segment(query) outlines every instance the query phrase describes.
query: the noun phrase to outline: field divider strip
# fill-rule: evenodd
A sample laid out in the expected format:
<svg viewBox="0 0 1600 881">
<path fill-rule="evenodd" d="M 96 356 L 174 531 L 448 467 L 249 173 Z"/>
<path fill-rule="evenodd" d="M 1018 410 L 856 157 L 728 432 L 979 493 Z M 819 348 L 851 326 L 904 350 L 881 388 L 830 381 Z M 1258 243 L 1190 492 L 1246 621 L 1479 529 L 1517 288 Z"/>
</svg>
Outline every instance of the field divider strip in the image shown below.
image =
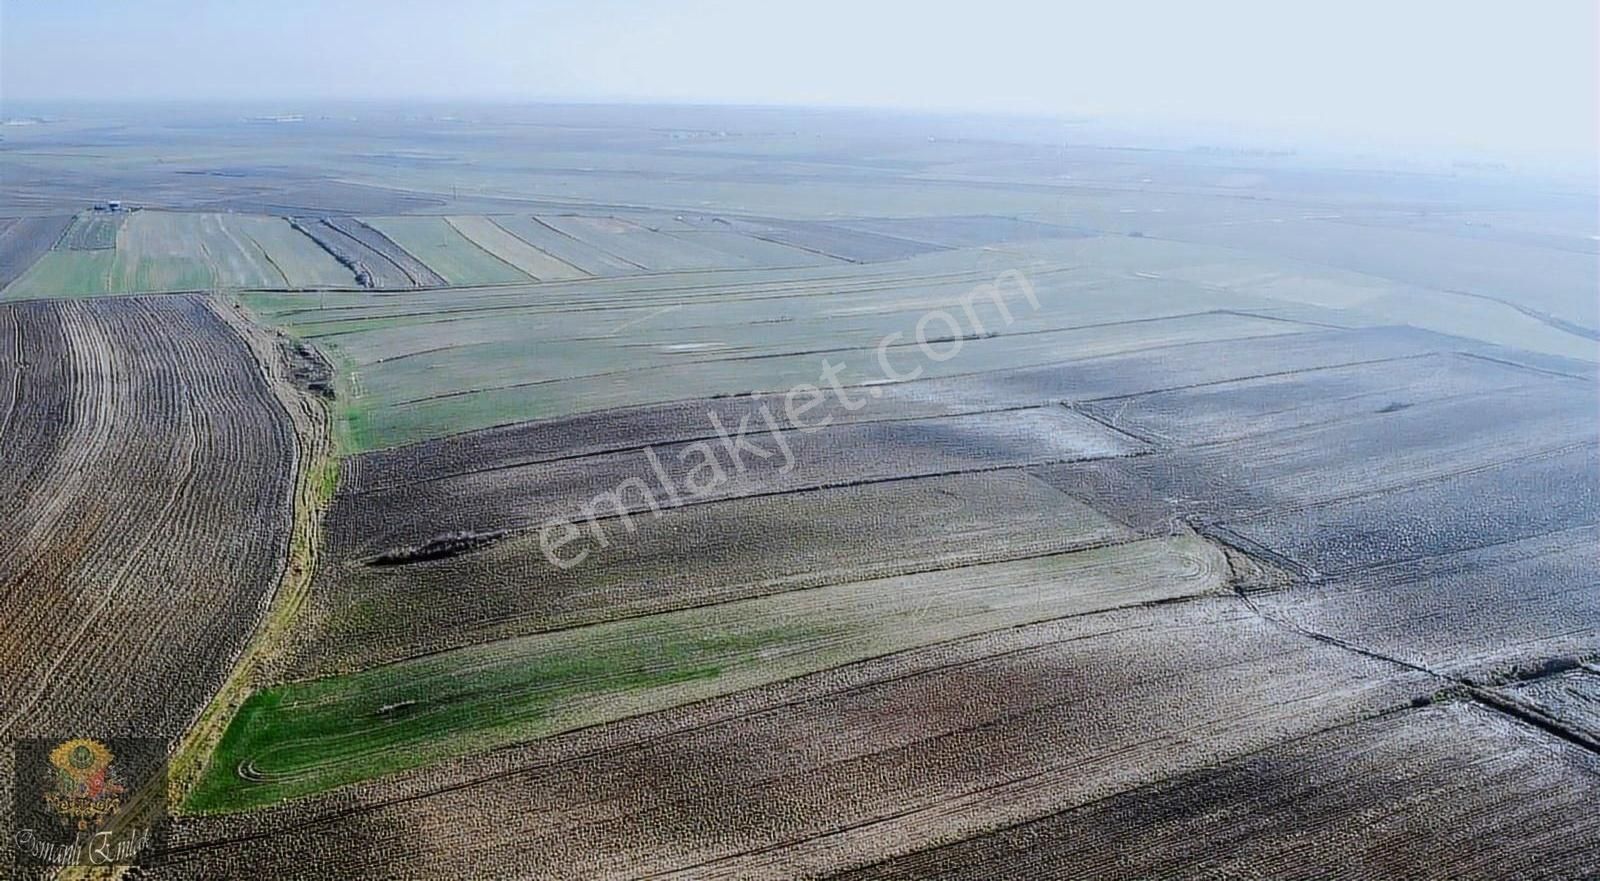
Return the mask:
<svg viewBox="0 0 1600 881">
<path fill-rule="evenodd" d="M 1001 375 L 1070 365 L 1079 363 L 1146 353 L 1194 345 L 1223 343 L 1263 339 L 1259 337 L 1246 336 L 1141 346 L 1110 353 L 1010 367 L 976 370 L 919 378 L 902 382 L 877 382 L 869 385 L 880 387 L 944 382 L 987 375 Z M 359 456 L 398 450 L 421 443 L 428 443 L 521 425 L 538 423 L 580 415 L 593 415 L 619 412 L 646 406 L 692 403 L 711 399 L 702 397 L 650 402 L 646 404 L 630 404 L 562 414 L 542 419 L 509 421 L 411 441 L 360 450 Z M 1043 397 L 1036 401 L 1013 408 L 1026 409 L 1080 403 L 1079 399 Z M 731 398 L 777 394 L 785 389 L 752 389 L 728 393 L 720 397 Z M 1298 334 L 1282 334 L 1265 337 L 1269 339 Z M 539 385 L 561 380 L 540 380 Z M 934 415 L 915 418 L 939 418 Z M 861 388 L 865 385 L 855 385 L 850 388 Z"/>
<path fill-rule="evenodd" d="M 1493 363 L 1560 378 L 1589 382 L 1593 381 L 1593 377 L 1574 373 L 1569 373 L 1549 368 L 1545 368 L 1523 363 L 1495 357 L 1482 352 L 1466 351 L 1460 351 L 1460 355 Z"/>
<path fill-rule="evenodd" d="M 541 458 L 525 459 L 514 462 L 467 469 L 418 480 L 367 487 L 350 491 L 347 495 L 360 496 L 405 487 L 420 486 L 430 483 L 539 465 L 578 460 L 594 457 L 644 451 L 659 446 L 673 446 L 720 439 L 720 435 L 713 433 L 668 438 L 657 442 L 622 446 L 597 448 L 569 454 L 556 454 Z M 962 411 L 945 414 L 927 414 L 842 421 L 833 424 L 840 427 L 899 423 L 1044 409 L 1054 406 L 1051 401 L 1040 404 L 1031 403 Z M 795 431 L 801 428 L 787 421 L 779 425 L 779 431 Z M 774 418 L 783 419 L 785 414 L 777 414 Z M 520 425 L 532 423 L 508 423 L 508 425 Z M 913 478 L 922 475 L 906 475 Z"/>
<path fill-rule="evenodd" d="M 845 257 L 816 248 L 809 247 L 793 242 L 788 242 L 772 237 L 745 232 L 734 231 L 730 230 L 733 234 L 742 235 L 752 239 L 768 242 L 777 245 L 837 260 L 847 264 L 859 265 L 869 262 Z"/>
<path fill-rule="evenodd" d="M 591 273 L 572 263 L 546 251 L 533 243 L 518 235 L 497 220 L 496 216 L 523 216 L 521 215 L 479 215 L 485 220 L 512 238 L 522 243 L 537 252 L 544 255 L 553 261 L 569 268 L 580 275 L 583 279 L 545 280 L 535 279 L 536 282 L 543 281 L 557 281 L 561 283 L 598 278 Z"/>
<path fill-rule="evenodd" d="M 284 373 L 284 367 L 261 327 L 222 303 L 208 297 L 202 301 L 253 353 L 275 399 L 288 416 L 296 435 L 291 530 L 277 587 L 265 604 L 262 618 L 216 695 L 198 714 L 171 754 L 169 794 L 173 807 L 179 806 L 197 783 L 229 724 L 273 658 L 278 654 L 296 616 L 309 593 L 321 540 L 322 517 L 332 499 L 322 478 L 333 461 L 329 430 L 331 421 L 323 403 L 299 392 Z"/>
<path fill-rule="evenodd" d="M 1439 288 L 1442 292 L 1454 295 L 1480 299 L 1508 307 L 1555 330 L 1589 341 L 1600 341 L 1600 330 L 1581 324 L 1496 296 L 1457 289 Z"/>
<path fill-rule="evenodd" d="M 820 491 L 931 478 L 990 473 L 1016 469 L 1037 468 L 1082 462 L 1133 458 L 1151 455 L 1151 450 L 1141 449 L 1125 453 L 1085 457 L 1070 457 L 1020 461 L 920 473 L 860 478 L 791 488 L 766 490 L 737 495 L 702 499 L 662 508 L 663 511 L 717 504 L 725 502 L 818 492 Z M 627 517 L 641 517 L 653 509 L 646 505 L 642 508 L 630 508 L 625 513 L 595 518 L 595 522 L 602 523 Z M 541 527 L 536 524 L 508 527 L 504 532 L 509 537 L 529 533 Z M 1040 409 L 1035 406 L 1019 409 Z"/>
<path fill-rule="evenodd" d="M 1361 646 L 1347 640 L 1306 627 L 1289 619 L 1268 613 L 1259 608 L 1246 590 L 1235 590 L 1236 594 L 1251 611 L 1266 621 L 1289 632 L 1374 660 L 1388 663 L 1431 676 L 1449 684 L 1453 690 L 1468 696 L 1475 702 L 1592 753 L 1600 755 L 1600 741 L 1585 732 L 1573 728 L 1537 708 L 1481 685 L 1468 678 L 1439 670 Z"/>
<path fill-rule="evenodd" d="M 643 879 L 661 879 L 678 877 L 719 864 L 752 856 L 779 851 L 810 842 L 902 819 L 936 809 L 941 805 L 969 799 L 1055 774 L 1070 762 L 1061 762 L 1043 767 L 1026 774 L 1006 777 L 1000 780 L 949 794 L 936 801 L 832 827 L 810 835 L 799 836 L 739 851 L 696 863 L 655 872 L 637 877 Z M 1049 701 L 1034 706 L 1025 711 L 1012 713 L 976 725 L 964 726 L 914 741 L 901 747 L 911 746 L 954 734 L 974 733 L 999 727 L 1039 709 L 1047 709 L 1061 705 L 1065 701 Z M 1397 705 L 1363 717 L 1265 745 L 1251 753 L 1267 750 L 1304 737 L 1310 737 L 1343 727 L 1363 723 L 1384 715 L 1410 709 L 1410 705 Z M 1148 786 L 1158 785 L 1160 780 L 1134 785 L 1064 809 L 1071 810 Z M 1036 816 L 1021 820 L 1018 824 L 1030 822 L 1040 818 Z M 1251 754 L 1244 753 L 1237 756 L 1229 756 L 1227 762 Z M 818 767 L 825 768 L 834 763 L 827 763 Z"/>
<path fill-rule="evenodd" d="M 290 284 L 287 274 L 270 253 L 255 237 L 246 232 L 240 234 L 253 245 L 263 258 L 284 281 L 285 287 Z M 219 220 L 219 224 L 232 239 L 234 234 L 227 228 L 226 224 Z M 240 243 L 241 251 L 243 248 L 242 243 Z"/>
<path fill-rule="evenodd" d="M 926 282 L 947 281 L 956 283 L 990 277 L 984 270 L 957 270 L 930 272 L 912 275 L 897 274 L 892 264 L 867 264 L 874 271 L 793 277 L 794 269 L 763 270 L 746 267 L 731 267 L 650 272 L 618 276 L 598 276 L 543 282 L 538 285 L 501 283 L 353 291 L 347 288 L 328 288 L 329 292 L 360 293 L 375 300 L 447 292 L 461 287 L 481 294 L 472 298 L 517 296 L 531 287 L 534 293 L 545 293 L 544 288 L 566 285 L 578 289 L 616 286 L 619 282 L 684 277 L 698 280 L 701 276 L 746 273 L 760 276 L 745 282 L 719 282 L 714 284 L 692 281 L 686 283 L 655 286 L 640 291 L 602 292 L 613 297 L 682 292 L 704 292 L 710 300 L 717 294 L 744 289 L 780 291 L 822 286 L 838 287 L 830 283 L 841 282 L 866 287 L 852 288 L 864 293 Z M 341 311 L 371 307 L 363 305 L 346 305 L 324 309 L 308 307 L 278 314 L 296 314 L 309 311 Z M 1082 269 L 1076 265 L 1042 263 L 1051 274 Z M 319 292 L 322 288 L 304 288 L 308 292 Z M 886 288 L 882 282 L 898 282 Z"/>
<path fill-rule="evenodd" d="M 1271 514 L 1286 514 L 1299 513 L 1336 504 L 1346 503 L 1413 490 L 1430 485 L 1519 463 L 1551 458 L 1589 448 L 1600 450 L 1600 440 L 1582 440 L 1536 450 L 1502 459 L 1497 459 L 1468 467 L 1425 476 L 1363 490 L 1268 508 L 1241 510 L 1228 515 L 1226 522 L 1218 519 L 1218 523 L 1237 523 Z M 1522 539 L 1510 539 L 1485 546 L 1523 540 L 1534 536 L 1526 536 Z M 1270 432 L 1256 437 L 1271 437 L 1274 433 Z M 1400 561 L 1395 564 L 1383 564 L 1381 568 L 1406 562 Z M 1585 527 L 1581 524 L 1568 528 L 1579 529 Z M 1410 562 L 1428 557 L 1412 558 Z M 1292 428 L 1284 432 L 1300 430 Z"/>
<path fill-rule="evenodd" d="M 645 266 L 611 251 L 596 244 L 582 240 L 576 236 L 556 228 L 537 215 L 529 215 L 531 220 L 558 235 L 585 246 L 591 248 L 600 253 L 646 272 L 651 270 Z M 607 219 L 616 219 L 614 216 Z"/>
<path fill-rule="evenodd" d="M 1586 732 L 1568 725 L 1561 720 L 1544 712 L 1538 708 L 1500 692 L 1474 685 L 1468 685 L 1467 688 L 1474 700 L 1488 708 L 1547 734 L 1600 756 L 1600 741 Z"/>
<path fill-rule="evenodd" d="M 393 245 L 395 249 L 435 275 L 444 286 L 449 286 L 448 282 L 419 258 L 390 236 L 360 217 L 351 216 L 347 219 L 352 223 L 361 227 Z M 413 288 L 420 287 L 424 282 L 410 269 L 388 255 L 384 255 L 410 281 Z M 368 248 L 378 253 L 384 253 L 369 243 L 362 242 Z M 353 240 L 361 241 L 352 235 Z"/>
<path fill-rule="evenodd" d="M 1153 395 L 1204 388 L 1263 379 L 1284 377 L 1317 372 L 1421 359 L 1451 353 L 1432 351 L 1426 351 L 1405 355 L 1352 361 L 1260 373 L 1208 381 L 1084 399 L 1078 403 L 1094 404 L 1131 399 Z M 1225 313 L 1231 310 L 1217 310 Z"/>
<path fill-rule="evenodd" d="M 442 215 L 445 224 L 472 247 L 513 272 L 536 283 L 540 280 L 496 254 L 488 248 L 477 241 L 458 226 L 451 215 Z"/>
<path fill-rule="evenodd" d="M 1153 451 L 1163 450 L 1169 446 L 1163 439 L 1117 425 L 1114 421 L 1071 400 L 1060 402 L 1059 406 L 1116 434 L 1126 436 L 1146 445 Z"/>
</svg>

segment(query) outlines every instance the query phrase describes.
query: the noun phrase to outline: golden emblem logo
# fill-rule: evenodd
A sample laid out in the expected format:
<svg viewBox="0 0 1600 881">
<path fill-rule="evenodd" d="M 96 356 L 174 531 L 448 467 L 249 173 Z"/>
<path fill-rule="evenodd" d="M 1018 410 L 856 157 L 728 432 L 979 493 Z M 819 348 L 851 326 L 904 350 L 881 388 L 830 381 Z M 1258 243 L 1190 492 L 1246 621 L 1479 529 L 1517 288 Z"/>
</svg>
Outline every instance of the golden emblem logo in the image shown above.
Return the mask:
<svg viewBox="0 0 1600 881">
<path fill-rule="evenodd" d="M 52 785 L 43 792 L 46 805 L 69 821 L 75 821 L 78 829 L 97 828 L 120 809 L 126 788 L 113 767 L 115 756 L 103 742 L 87 738 L 78 738 L 62 742 L 49 753 L 49 761 L 55 772 Z"/>
</svg>

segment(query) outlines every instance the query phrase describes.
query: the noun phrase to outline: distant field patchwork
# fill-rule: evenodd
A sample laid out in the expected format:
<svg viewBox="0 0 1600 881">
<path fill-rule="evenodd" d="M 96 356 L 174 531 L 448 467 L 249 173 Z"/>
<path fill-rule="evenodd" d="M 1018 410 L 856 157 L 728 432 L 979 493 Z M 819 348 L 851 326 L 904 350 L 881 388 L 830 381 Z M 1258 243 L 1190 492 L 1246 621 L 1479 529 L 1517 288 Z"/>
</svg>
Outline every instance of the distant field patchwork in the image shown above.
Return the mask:
<svg viewBox="0 0 1600 881">
<path fill-rule="evenodd" d="M 479 286 L 702 271 L 828 267 L 897 260 L 921 254 L 990 242 L 1006 232 L 1046 238 L 1076 235 L 1044 224 L 979 217 L 953 219 L 948 224 L 908 221 L 844 224 L 786 222 L 644 212 L 519 215 L 271 215 L 138 210 L 129 212 L 87 211 L 71 217 L 9 219 L 0 233 L 0 267 L 20 280 L 7 291 L 13 297 L 70 297 L 212 289 L 374 288 L 387 290 L 420 287 Z M 940 243 L 908 238 L 926 227 Z"/>
<path fill-rule="evenodd" d="M 1099 123 L 801 110 L 567 105 L 433 112 L 419 106 L 221 120 L 196 107 L 168 126 L 154 108 L 6 127 L 0 215 L 0 620 L 0 734 L 138 733 L 177 739 L 168 789 L 172 833 L 131 874 L 166 881 L 260 878 L 831 879 L 1486 877 L 1600 878 L 1600 319 L 1593 184 L 1372 155 L 1327 168 L 1321 151 L 1266 153 L 1151 139 Z M 10 830 L 10 752 L 0 748 L 0 839 Z"/>
<path fill-rule="evenodd" d="M 97 212 L 78 214 L 73 220 L 72 224 L 63 236 L 58 247 L 70 250 L 87 250 L 108 249 L 116 247 L 118 233 L 127 215 L 120 212 Z"/>
<path fill-rule="evenodd" d="M 41 258 L 47 256 L 72 223 L 73 218 L 69 216 L 28 217 L 11 220 L 0 232 L 0 290 L 23 274 Z"/>
<path fill-rule="evenodd" d="M 577 267 L 539 249 L 514 235 L 492 218 L 477 216 L 456 216 L 448 218 L 448 222 L 460 233 L 478 246 L 517 268 L 530 278 L 537 281 L 552 281 L 585 277 L 587 273 Z"/>
<path fill-rule="evenodd" d="M 1001 293 L 1005 312 L 989 294 L 974 298 L 973 289 L 997 277 L 974 252 L 942 252 L 883 267 L 836 266 L 652 276 L 648 279 L 600 279 L 498 289 L 407 294 L 381 298 L 246 294 L 246 300 L 261 314 L 321 347 L 342 366 L 348 391 L 341 406 L 350 444 L 360 450 L 509 422 L 658 401 L 760 390 L 781 391 L 799 382 L 817 382 L 825 358 L 854 383 L 884 377 L 876 345 L 892 332 L 901 336 L 884 357 L 915 365 L 924 379 L 1196 341 L 1292 333 L 1310 326 L 1241 310 L 1281 311 L 1277 304 L 1250 296 L 1213 296 L 1212 306 L 1233 305 L 1241 312 L 1195 311 L 1193 293 L 1178 285 L 1149 285 L 1138 298 L 1105 289 L 1103 279 L 1042 255 L 1020 256 L 1013 265 L 1024 266 L 1040 306 L 1035 310 L 1019 287 Z M 919 355 L 915 335 L 923 314 L 953 308 L 970 327 L 958 357 L 936 361 Z M 971 302 L 974 320 L 966 318 L 964 302 Z"/>
<path fill-rule="evenodd" d="M 241 288 L 278 288 L 326 284 L 353 286 L 353 277 L 309 239 L 295 232 L 283 219 L 260 216 L 175 213 L 143 210 L 118 217 L 83 215 L 70 228 L 64 246 L 47 254 L 5 291 L 8 297 L 74 297 L 112 294 Z"/>
<path fill-rule="evenodd" d="M 451 285 L 473 285 L 529 281 L 529 277 L 514 266 L 461 234 L 446 218 L 437 216 L 369 218 L 367 222 L 421 261 Z"/>
</svg>

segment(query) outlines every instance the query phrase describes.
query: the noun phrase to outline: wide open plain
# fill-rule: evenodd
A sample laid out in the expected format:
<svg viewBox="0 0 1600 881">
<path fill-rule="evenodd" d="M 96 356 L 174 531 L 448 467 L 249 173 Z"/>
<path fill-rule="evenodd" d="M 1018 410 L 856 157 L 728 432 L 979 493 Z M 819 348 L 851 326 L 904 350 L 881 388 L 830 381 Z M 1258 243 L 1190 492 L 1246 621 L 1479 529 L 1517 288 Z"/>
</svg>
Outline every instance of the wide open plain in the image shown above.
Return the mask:
<svg viewBox="0 0 1600 881">
<path fill-rule="evenodd" d="M 872 119 L 846 112 L 551 106 L 496 111 L 347 108 L 280 122 L 197 115 L 175 124 L 62 118 L 7 133 L 0 225 L 0 661 L 0 732 L 153 734 L 173 741 L 172 836 L 140 869 L 149 878 L 839 878 L 1600 877 L 1600 724 L 1600 358 L 1593 186 L 1490 169 L 1392 169 L 1222 148 L 1154 146 L 1087 122 L 1071 133 L 1006 119 Z"/>
</svg>

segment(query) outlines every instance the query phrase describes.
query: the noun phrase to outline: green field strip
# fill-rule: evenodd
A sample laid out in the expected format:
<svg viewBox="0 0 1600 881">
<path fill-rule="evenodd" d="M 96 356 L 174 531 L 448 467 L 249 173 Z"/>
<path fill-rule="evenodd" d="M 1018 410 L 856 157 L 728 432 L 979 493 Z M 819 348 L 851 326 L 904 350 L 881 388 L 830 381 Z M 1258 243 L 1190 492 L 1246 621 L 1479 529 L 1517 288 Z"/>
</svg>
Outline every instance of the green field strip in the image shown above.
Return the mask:
<svg viewBox="0 0 1600 881">
<path fill-rule="evenodd" d="M 519 215 L 496 218 L 496 223 L 506 230 L 534 247 L 592 275 L 601 276 L 628 275 L 643 272 L 646 268 L 579 239 L 559 229 L 546 219 Z"/>
<path fill-rule="evenodd" d="M 100 296 L 111 292 L 111 279 L 116 254 L 111 250 L 63 250 L 46 251 L 25 273 L 4 290 L 7 298 L 67 298 Z"/>
<path fill-rule="evenodd" d="M 524 282 L 529 280 L 529 276 L 463 235 L 442 216 L 367 217 L 363 221 L 388 237 L 451 284 L 470 285 Z"/>
<path fill-rule="evenodd" d="M 287 219 L 279 217 L 238 215 L 225 218 L 225 223 L 258 244 L 284 275 L 291 287 L 336 287 L 353 288 L 356 284 L 353 273 L 313 240 L 292 226 Z"/>
<path fill-rule="evenodd" d="M 70 226 L 55 247 L 64 250 L 97 250 L 114 248 L 116 244 L 117 234 L 126 215 L 120 212 L 95 212 L 77 215 Z"/>
<path fill-rule="evenodd" d="M 1229 567 L 1218 549 L 1201 539 L 1185 535 L 1030 559 L 850 583 L 513 639 L 435 654 L 347 675 L 274 686 L 251 696 L 230 725 L 206 774 L 185 806 L 193 812 L 233 811 L 256 807 L 463 755 L 722 695 L 883 655 L 1008 627 L 1216 591 L 1227 581 Z"/>
<path fill-rule="evenodd" d="M 555 281 L 585 278 L 589 275 L 575 266 L 540 250 L 519 238 L 496 223 L 492 218 L 480 216 L 454 216 L 446 219 L 455 230 L 480 247 L 517 268 L 536 281 Z"/>
</svg>

